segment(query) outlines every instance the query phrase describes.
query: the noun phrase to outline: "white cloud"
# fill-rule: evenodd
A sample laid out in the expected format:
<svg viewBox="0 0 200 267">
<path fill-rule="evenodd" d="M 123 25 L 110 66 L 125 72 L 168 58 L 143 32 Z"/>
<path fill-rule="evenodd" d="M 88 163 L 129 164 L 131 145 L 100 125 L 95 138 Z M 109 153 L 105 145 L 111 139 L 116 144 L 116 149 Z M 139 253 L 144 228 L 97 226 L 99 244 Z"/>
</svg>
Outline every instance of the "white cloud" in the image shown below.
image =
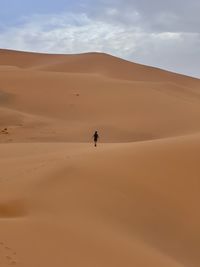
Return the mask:
<svg viewBox="0 0 200 267">
<path fill-rule="evenodd" d="M 195 75 L 200 77 L 200 71 L 198 71 L 198 61 L 197 52 L 200 56 L 200 34 L 196 33 L 161 31 L 163 32 L 151 31 L 141 22 L 141 14 L 135 11 L 130 19 L 131 23 L 126 23 L 122 21 L 115 22 L 120 10 L 108 8 L 107 13 L 109 19 L 101 20 L 103 19 L 94 16 L 90 16 L 84 13 L 68 13 L 57 15 L 35 15 L 30 18 L 23 18 L 23 23 L 17 27 L 9 27 L 0 33 L 0 47 L 21 50 L 54 53 L 78 53 L 96 51 L 110 53 L 117 56 L 142 63 L 148 65 L 152 65 L 178 72 L 184 73 L 190 75 Z M 166 16 L 162 18 L 167 21 Z"/>
</svg>

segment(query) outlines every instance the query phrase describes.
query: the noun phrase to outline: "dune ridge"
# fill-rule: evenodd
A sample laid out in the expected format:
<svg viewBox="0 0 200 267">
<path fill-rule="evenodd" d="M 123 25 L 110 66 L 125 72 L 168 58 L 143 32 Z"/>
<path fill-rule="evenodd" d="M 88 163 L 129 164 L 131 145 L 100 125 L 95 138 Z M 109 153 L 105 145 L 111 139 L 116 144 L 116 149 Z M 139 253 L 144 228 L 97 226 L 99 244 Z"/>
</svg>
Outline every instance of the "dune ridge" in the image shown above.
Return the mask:
<svg viewBox="0 0 200 267">
<path fill-rule="evenodd" d="M 200 147 L 200 80 L 154 68 L 125 61 L 107 54 L 91 53 L 76 55 L 50 55 L 13 51 L 0 49 L 0 232 L 0 266 L 41 267 L 66 266 L 133 267 L 199 267 L 200 221 L 199 205 L 200 169 L 199 165 Z M 92 133 L 97 129 L 100 134 L 100 141 L 96 149 L 92 143 Z"/>
</svg>

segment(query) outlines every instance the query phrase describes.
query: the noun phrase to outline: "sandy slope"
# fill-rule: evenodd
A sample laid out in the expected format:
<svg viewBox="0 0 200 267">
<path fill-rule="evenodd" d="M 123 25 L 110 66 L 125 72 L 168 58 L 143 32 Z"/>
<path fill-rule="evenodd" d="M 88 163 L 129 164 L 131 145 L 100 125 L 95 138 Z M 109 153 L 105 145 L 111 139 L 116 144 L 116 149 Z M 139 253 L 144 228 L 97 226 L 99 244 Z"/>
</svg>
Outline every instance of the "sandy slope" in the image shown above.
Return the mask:
<svg viewBox="0 0 200 267">
<path fill-rule="evenodd" d="M 108 55 L 93 53 L 78 55 L 47 55 L 0 50 L 0 215 L 0 266 L 40 267 L 91 266 L 184 267 L 196 267 L 200 265 L 199 247 L 200 243 L 199 182 L 200 170 L 199 164 L 200 150 L 200 80 L 124 61 Z M 91 143 L 91 135 L 96 128 L 101 133 L 101 142 L 96 150 Z M 9 133 L 1 132 L 5 127 Z"/>
<path fill-rule="evenodd" d="M 1 249 L 1 253 L 4 258 L 12 251 L 18 253 L 11 258 L 20 266 L 63 266 L 67 265 L 76 266 L 200 266 L 199 245 L 200 240 L 199 229 L 200 218 L 199 213 L 199 168 L 198 159 L 200 155 L 200 136 L 195 136 L 129 144 L 101 145 L 96 152 L 89 144 L 19 144 L 1 145 L 1 181 L 0 232 L 1 240 L 4 244 Z M 6 245 L 10 250 L 6 251 Z"/>
<path fill-rule="evenodd" d="M 108 55 L 95 53 L 71 56 L 33 54 L 1 50 L 0 57 L 1 66 L 0 73 L 0 107 L 5 116 L 5 120 L 1 117 L 1 127 L 10 127 L 11 136 L 0 136 L 0 142 L 10 141 L 59 141 L 88 142 L 93 131 L 97 128 L 101 133 L 102 142 L 125 142 L 154 139 L 196 132 L 200 131 L 200 104 L 199 80 L 124 61 Z M 49 64 L 42 68 L 41 64 Z M 125 74 L 129 75 L 128 80 Z"/>
</svg>

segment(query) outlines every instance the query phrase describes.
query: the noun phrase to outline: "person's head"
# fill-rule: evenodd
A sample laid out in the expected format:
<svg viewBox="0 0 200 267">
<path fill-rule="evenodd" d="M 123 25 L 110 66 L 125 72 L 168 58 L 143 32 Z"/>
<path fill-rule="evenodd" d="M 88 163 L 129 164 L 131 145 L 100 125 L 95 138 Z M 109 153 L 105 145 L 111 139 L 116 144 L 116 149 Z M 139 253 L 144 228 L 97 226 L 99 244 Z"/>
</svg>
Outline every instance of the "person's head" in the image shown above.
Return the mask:
<svg viewBox="0 0 200 267">
<path fill-rule="evenodd" d="M 95 131 L 95 134 L 97 134 L 97 131 Z"/>
</svg>

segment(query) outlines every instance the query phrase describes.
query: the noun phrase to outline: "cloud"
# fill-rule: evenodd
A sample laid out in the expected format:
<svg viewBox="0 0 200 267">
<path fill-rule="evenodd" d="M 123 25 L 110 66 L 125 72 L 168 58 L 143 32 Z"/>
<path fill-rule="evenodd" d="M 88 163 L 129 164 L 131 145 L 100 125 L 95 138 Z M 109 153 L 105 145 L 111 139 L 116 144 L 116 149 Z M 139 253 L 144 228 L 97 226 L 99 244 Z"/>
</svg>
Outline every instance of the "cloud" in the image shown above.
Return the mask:
<svg viewBox="0 0 200 267">
<path fill-rule="evenodd" d="M 111 0 L 106 1 L 100 0 L 96 1 L 95 5 L 89 0 L 82 3 L 82 8 L 76 11 L 65 12 L 58 14 L 43 14 L 20 18 L 20 24 L 7 27 L 0 27 L 0 47 L 20 50 L 53 53 L 78 53 L 96 51 L 109 53 L 126 59 L 148 65 L 154 66 L 189 75 L 200 77 L 199 63 L 200 57 L 200 34 L 199 30 L 200 20 L 196 10 L 199 5 L 195 0 L 190 1 L 191 7 L 187 3 L 183 5 L 180 0 L 169 0 L 168 2 L 160 0 L 152 0 L 150 5 L 144 0 L 125 0 L 127 1 Z M 189 13 L 195 10 L 194 15 Z M 79 9 L 81 4 L 79 1 Z M 181 12 L 186 15 L 184 17 Z"/>
<path fill-rule="evenodd" d="M 199 14 L 200 6 L 200 2 L 196 0 L 192 0 L 183 2 L 182 0 L 150 0 L 123 0 L 125 1 L 117 0 L 96 0 L 94 5 L 92 5 L 92 0 L 88 1 L 88 14 L 91 16 L 102 18 L 103 20 L 107 19 L 111 19 L 111 17 L 106 16 L 106 10 L 114 8 L 117 12 L 113 14 L 112 18 L 115 23 L 119 22 L 123 22 L 126 24 L 135 23 L 133 14 L 137 13 L 139 16 L 138 23 L 142 26 L 145 31 L 162 32 L 200 32 L 200 18 Z"/>
</svg>

